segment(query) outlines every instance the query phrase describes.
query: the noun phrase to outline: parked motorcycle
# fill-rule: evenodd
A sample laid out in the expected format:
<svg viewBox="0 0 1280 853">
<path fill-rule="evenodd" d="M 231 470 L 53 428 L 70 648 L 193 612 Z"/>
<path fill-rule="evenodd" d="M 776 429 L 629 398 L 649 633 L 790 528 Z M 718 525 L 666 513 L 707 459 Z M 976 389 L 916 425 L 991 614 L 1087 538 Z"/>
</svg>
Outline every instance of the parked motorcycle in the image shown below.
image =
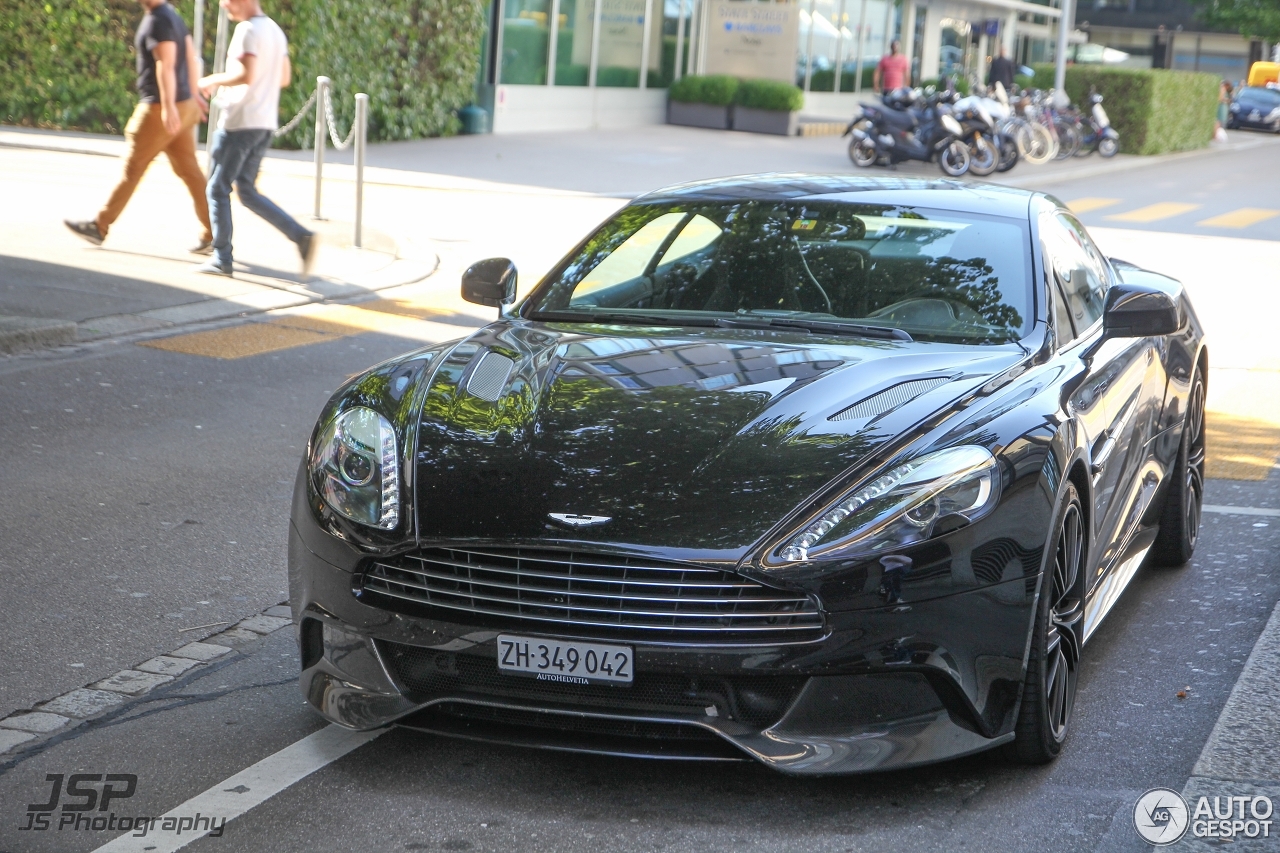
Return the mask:
<svg viewBox="0 0 1280 853">
<path fill-rule="evenodd" d="M 863 104 L 846 129 L 844 135 L 850 136 L 849 155 L 855 166 L 868 167 L 884 161 L 892 165 L 907 160 L 937 162 L 944 173 L 951 177 L 961 177 L 970 167 L 970 148 L 962 139 L 964 131 L 959 122 L 945 110 L 945 103 L 954 99 L 954 93 L 936 92 L 926 96 L 918 90 L 898 90 L 883 97 L 881 106 Z"/>
<path fill-rule="evenodd" d="M 1001 129 L 1001 122 L 1009 117 L 1011 111 L 1006 103 L 997 98 L 975 95 L 970 95 L 954 103 L 953 112 L 965 132 L 965 140 L 969 143 L 971 160 L 970 173 L 981 177 L 997 172 L 1006 172 L 1016 164 L 1020 156 L 1016 142 L 1012 136 Z"/>
<path fill-rule="evenodd" d="M 1081 146 L 1076 156 L 1084 156 L 1096 150 L 1102 157 L 1111 157 L 1117 153 L 1119 144 L 1119 133 L 1111 126 L 1109 118 L 1102 104 L 1103 97 L 1095 91 L 1091 90 L 1089 97 L 1091 108 L 1087 119 L 1082 122 Z"/>
</svg>

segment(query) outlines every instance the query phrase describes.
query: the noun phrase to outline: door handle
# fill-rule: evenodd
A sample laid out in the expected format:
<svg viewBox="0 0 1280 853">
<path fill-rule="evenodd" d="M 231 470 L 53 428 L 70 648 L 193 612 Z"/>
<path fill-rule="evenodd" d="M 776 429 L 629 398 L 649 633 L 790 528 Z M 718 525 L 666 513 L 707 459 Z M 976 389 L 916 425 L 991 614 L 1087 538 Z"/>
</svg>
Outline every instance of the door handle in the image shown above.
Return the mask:
<svg viewBox="0 0 1280 853">
<path fill-rule="evenodd" d="M 1102 444 L 1098 451 L 1094 456 L 1090 466 L 1091 472 L 1094 476 L 1101 474 L 1105 467 L 1108 459 L 1114 449 L 1116 444 L 1116 440 L 1114 436 L 1109 436 Z"/>
</svg>

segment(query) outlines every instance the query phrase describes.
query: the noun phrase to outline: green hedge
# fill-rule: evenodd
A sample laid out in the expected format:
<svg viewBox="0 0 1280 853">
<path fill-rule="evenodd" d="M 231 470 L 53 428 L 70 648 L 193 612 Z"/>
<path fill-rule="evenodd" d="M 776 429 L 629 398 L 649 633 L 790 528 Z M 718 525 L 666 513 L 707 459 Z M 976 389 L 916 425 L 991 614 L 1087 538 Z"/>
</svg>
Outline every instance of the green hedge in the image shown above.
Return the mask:
<svg viewBox="0 0 1280 853">
<path fill-rule="evenodd" d="M 741 81 L 735 99 L 735 104 L 748 108 L 784 112 L 793 112 L 802 109 L 804 102 L 803 92 L 796 86 L 788 83 L 772 80 L 749 79 Z"/>
<path fill-rule="evenodd" d="M 456 132 L 458 122 L 453 112 L 473 99 L 484 26 L 482 0 L 385 0 L 372 4 L 359 0 L 266 0 L 265 11 L 278 21 L 290 38 L 295 83 L 281 94 L 281 121 L 288 121 L 310 94 L 317 74 L 333 79 L 335 114 L 343 131 L 351 124 L 356 91 L 370 94 L 369 139 L 403 139 Z M 136 101 L 132 37 L 142 12 L 136 0 L 49 0 L 37 5 L 25 0 L 0 0 L 0 122 L 31 126 L 120 133 Z M 205 67 L 211 69 L 218 3 L 206 4 Z M 278 143 L 291 148 L 310 144 L 314 122 L 307 121 Z M 195 0 L 173 0 L 177 10 L 191 27 Z"/>
<path fill-rule="evenodd" d="M 967 96 L 970 92 L 968 81 L 962 77 L 958 77 L 950 81 L 956 91 L 962 96 Z M 932 87 L 936 90 L 941 90 L 946 88 L 946 83 L 943 79 L 934 78 L 920 82 L 920 88 L 925 88 Z"/>
<path fill-rule="evenodd" d="M 1159 69 L 1121 69 L 1102 66 L 1077 65 L 1066 68 L 1065 90 L 1074 104 L 1084 110 L 1088 105 L 1087 98 L 1091 85 L 1104 97 L 1103 105 L 1120 138 L 1122 152 L 1149 155 L 1207 147 L 1212 137 L 1217 105 L 1219 78 L 1212 74 Z M 1051 88 L 1055 79 L 1052 65 L 1038 65 L 1033 83 L 1038 88 Z"/>
<path fill-rule="evenodd" d="M 824 69 L 812 71 L 810 81 L 810 90 L 817 92 L 832 92 L 834 88 L 834 69 Z M 840 88 L 841 92 L 854 92 L 856 74 L 852 70 L 842 71 Z M 863 67 L 861 91 L 871 93 L 873 81 L 874 66 Z M 799 74 L 798 79 L 798 85 L 803 83 L 803 74 Z"/>
<path fill-rule="evenodd" d="M 740 83 L 737 78 L 726 75 L 688 75 L 671 84 L 669 91 L 670 100 L 682 103 L 700 103 L 718 106 L 726 106 L 733 103 Z"/>
</svg>

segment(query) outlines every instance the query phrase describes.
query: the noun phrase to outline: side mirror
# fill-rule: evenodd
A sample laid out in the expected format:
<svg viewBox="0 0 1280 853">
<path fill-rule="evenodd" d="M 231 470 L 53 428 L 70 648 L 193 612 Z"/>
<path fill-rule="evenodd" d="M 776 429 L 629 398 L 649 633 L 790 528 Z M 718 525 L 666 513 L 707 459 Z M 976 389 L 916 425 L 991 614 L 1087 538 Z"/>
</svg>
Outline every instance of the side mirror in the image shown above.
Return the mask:
<svg viewBox="0 0 1280 853">
<path fill-rule="evenodd" d="M 1117 284 L 1108 291 L 1103 320 L 1105 338 L 1161 336 L 1176 333 L 1182 326 L 1177 305 L 1169 294 L 1156 288 L 1132 284 Z"/>
<path fill-rule="evenodd" d="M 461 284 L 461 296 L 466 302 L 491 307 L 500 307 L 514 301 L 517 281 L 517 271 L 515 265 L 507 258 L 492 258 L 477 262 L 469 267 L 462 275 Z"/>
</svg>

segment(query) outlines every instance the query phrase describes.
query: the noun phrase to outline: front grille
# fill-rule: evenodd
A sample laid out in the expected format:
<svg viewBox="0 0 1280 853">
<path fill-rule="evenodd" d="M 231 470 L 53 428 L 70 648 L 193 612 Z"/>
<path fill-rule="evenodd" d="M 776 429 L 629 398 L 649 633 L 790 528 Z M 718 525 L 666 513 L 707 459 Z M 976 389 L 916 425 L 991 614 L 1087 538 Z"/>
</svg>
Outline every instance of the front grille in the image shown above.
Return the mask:
<svg viewBox="0 0 1280 853">
<path fill-rule="evenodd" d="M 715 706 L 717 716 L 762 729 L 780 720 L 807 679 L 802 676 L 746 676 L 686 675 L 637 671 L 631 685 L 574 685 L 500 673 L 495 657 L 459 654 L 389 642 L 379 642 L 379 647 L 393 674 L 408 693 L 421 700 L 460 695 L 520 701 L 546 707 L 653 716 L 705 717 L 708 708 Z"/>
<path fill-rule="evenodd" d="M 476 614 L 492 626 L 537 628 L 580 635 L 645 642 L 766 643 L 813 641 L 825 635 L 823 617 L 813 600 L 801 594 L 769 587 L 727 571 L 688 564 L 629 557 L 543 549 L 477 549 L 431 548 L 373 564 L 362 579 L 362 594 L 379 607 L 457 620 L 459 613 Z"/>
</svg>

